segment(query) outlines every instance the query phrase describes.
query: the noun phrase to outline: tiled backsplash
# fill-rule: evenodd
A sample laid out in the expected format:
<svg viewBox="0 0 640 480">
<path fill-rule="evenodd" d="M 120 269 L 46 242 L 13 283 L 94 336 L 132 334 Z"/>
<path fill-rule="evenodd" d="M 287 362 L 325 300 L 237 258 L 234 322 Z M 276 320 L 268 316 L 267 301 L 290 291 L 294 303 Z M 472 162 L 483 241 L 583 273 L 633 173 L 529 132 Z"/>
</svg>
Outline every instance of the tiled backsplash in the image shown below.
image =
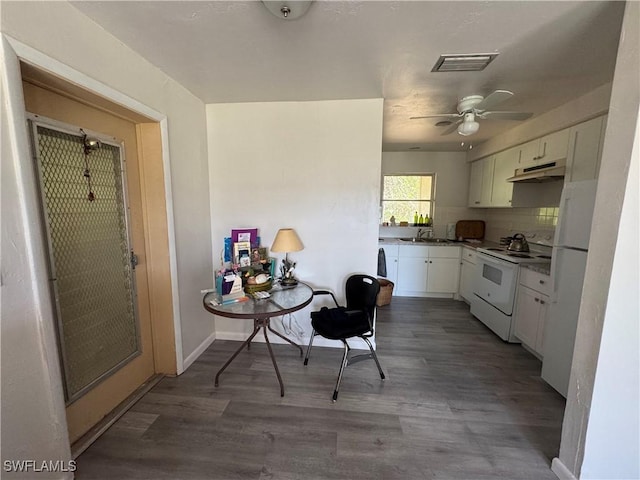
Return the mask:
<svg viewBox="0 0 640 480">
<path fill-rule="evenodd" d="M 552 238 L 558 218 L 558 207 L 481 209 L 461 207 L 436 207 L 434 213 L 433 236 L 441 238 L 446 236 L 446 225 L 461 220 L 484 220 L 486 224 L 485 239 L 498 242 L 501 237 L 507 236 L 517 233 L 523 233 L 526 237 L 529 232 L 548 232 Z M 416 228 L 410 227 L 406 230 L 402 227 L 380 227 L 380 237 L 405 237 L 415 236 Z"/>
<path fill-rule="evenodd" d="M 499 238 L 520 232 L 526 236 L 528 232 L 534 231 L 538 232 L 547 231 L 553 236 L 558 218 L 559 207 L 544 207 L 542 208 L 521 208 L 499 209 L 487 209 L 483 210 L 483 218 L 486 223 L 485 239 L 499 242 Z"/>
</svg>

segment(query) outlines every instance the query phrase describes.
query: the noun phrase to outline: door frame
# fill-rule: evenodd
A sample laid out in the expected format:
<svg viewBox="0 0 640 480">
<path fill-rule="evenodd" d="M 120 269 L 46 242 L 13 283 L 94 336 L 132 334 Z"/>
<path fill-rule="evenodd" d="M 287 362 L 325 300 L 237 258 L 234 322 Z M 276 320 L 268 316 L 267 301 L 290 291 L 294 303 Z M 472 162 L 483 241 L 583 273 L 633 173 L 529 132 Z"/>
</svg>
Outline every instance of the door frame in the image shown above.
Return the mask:
<svg viewBox="0 0 640 480">
<path fill-rule="evenodd" d="M 181 374 L 184 370 L 178 286 L 177 263 L 167 119 L 166 115 L 28 46 L 2 32 L 0 36 L 0 55 L 4 68 L 2 89 L 6 99 L 7 143 L 6 147 L 11 153 L 11 160 L 17 182 L 16 193 L 20 209 L 18 214 L 24 227 L 23 238 L 25 244 L 24 261 L 28 267 L 29 288 L 27 292 L 32 298 L 41 348 L 40 363 L 46 384 L 45 391 L 49 390 L 50 420 L 55 427 L 52 433 L 63 443 L 54 449 L 64 459 L 70 456 L 61 372 L 59 366 L 52 306 L 49 300 L 49 289 L 45 254 L 42 243 L 44 236 L 40 226 L 35 174 L 31 159 L 22 81 L 21 62 L 83 90 L 89 95 L 100 97 L 119 108 L 123 107 L 136 116 L 145 118 L 146 123 L 138 123 L 137 127 L 144 142 L 150 147 L 152 162 L 145 169 L 146 158 L 141 164 L 141 183 L 150 182 L 142 188 L 156 195 L 145 206 L 154 218 L 146 218 L 147 226 L 158 219 L 162 222 L 164 237 L 157 247 L 155 256 L 162 265 L 158 270 L 165 274 L 161 282 L 151 282 L 158 299 L 166 298 L 167 311 L 162 320 L 160 336 L 153 335 L 153 345 L 160 344 L 167 354 L 160 365 L 156 364 L 156 371 L 171 374 Z M 158 273 L 151 272 L 148 279 L 156 280 Z M 151 197 L 143 193 L 143 202 Z"/>
<path fill-rule="evenodd" d="M 11 47 L 4 49 L 5 57 L 13 53 L 14 59 L 6 58 L 7 70 L 14 64 L 16 72 L 6 72 L 21 79 L 14 88 L 19 91 L 21 105 L 16 105 L 14 122 L 17 128 L 26 125 L 26 117 L 20 69 L 20 62 L 26 63 L 81 88 L 91 94 L 97 95 L 134 113 L 148 118 L 150 122 L 137 124 L 144 143 L 150 143 L 154 136 L 148 124 L 156 124 L 159 129 L 159 157 L 163 171 L 163 188 L 165 211 L 163 216 L 166 221 L 167 244 L 164 252 L 167 258 L 171 286 L 162 285 L 162 282 L 150 281 L 150 298 L 154 298 L 151 290 L 156 289 L 159 298 L 169 289 L 171 293 L 172 332 L 174 339 L 160 338 L 154 334 L 153 339 L 154 348 L 170 342 L 175 352 L 175 358 L 163 361 L 164 365 L 156 365 L 157 373 L 181 374 L 184 370 L 178 287 L 177 262 L 170 163 L 167 119 L 166 115 L 46 55 L 4 34 L 4 38 Z M 28 138 L 16 133 L 14 139 L 23 152 L 29 152 Z M 36 181 L 27 171 L 31 165 L 24 165 L 25 181 Z M 143 178 L 147 159 L 143 156 L 140 161 L 141 167 L 141 176 Z M 143 202 L 151 196 L 147 188 L 142 188 Z M 148 232 L 149 222 L 145 222 L 145 239 L 149 243 Z M 41 239 L 43 232 L 34 232 Z M 153 281 L 153 271 L 148 274 Z M 27 154 L 27 164 L 30 159 Z M 153 261 L 150 257 L 149 264 Z"/>
</svg>

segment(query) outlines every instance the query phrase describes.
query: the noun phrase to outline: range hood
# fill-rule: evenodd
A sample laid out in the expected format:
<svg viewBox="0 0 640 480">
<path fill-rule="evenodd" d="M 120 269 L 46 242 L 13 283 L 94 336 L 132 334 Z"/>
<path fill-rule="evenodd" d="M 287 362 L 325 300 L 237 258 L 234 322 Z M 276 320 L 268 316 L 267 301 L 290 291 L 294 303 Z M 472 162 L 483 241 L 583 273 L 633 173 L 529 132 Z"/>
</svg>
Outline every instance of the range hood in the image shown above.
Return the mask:
<svg viewBox="0 0 640 480">
<path fill-rule="evenodd" d="M 514 176 L 506 179 L 509 182 L 521 182 L 530 183 L 550 181 L 558 180 L 564 177 L 566 168 L 564 158 L 563 160 L 529 167 L 516 169 Z"/>
</svg>

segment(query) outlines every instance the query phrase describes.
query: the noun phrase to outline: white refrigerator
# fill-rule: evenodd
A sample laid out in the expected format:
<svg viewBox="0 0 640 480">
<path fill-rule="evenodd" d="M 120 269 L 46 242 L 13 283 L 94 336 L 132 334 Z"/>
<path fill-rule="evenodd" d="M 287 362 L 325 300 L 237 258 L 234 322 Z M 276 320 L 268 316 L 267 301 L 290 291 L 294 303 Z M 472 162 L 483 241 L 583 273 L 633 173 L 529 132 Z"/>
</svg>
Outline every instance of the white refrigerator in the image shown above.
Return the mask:
<svg viewBox="0 0 640 480">
<path fill-rule="evenodd" d="M 545 338 L 543 348 L 542 378 L 566 398 L 568 389 L 579 312 L 588 251 L 590 233 L 596 193 L 597 181 L 570 182 L 564 186 L 561 199 L 552 253 L 551 276 L 552 289 L 545 328 Z"/>
</svg>

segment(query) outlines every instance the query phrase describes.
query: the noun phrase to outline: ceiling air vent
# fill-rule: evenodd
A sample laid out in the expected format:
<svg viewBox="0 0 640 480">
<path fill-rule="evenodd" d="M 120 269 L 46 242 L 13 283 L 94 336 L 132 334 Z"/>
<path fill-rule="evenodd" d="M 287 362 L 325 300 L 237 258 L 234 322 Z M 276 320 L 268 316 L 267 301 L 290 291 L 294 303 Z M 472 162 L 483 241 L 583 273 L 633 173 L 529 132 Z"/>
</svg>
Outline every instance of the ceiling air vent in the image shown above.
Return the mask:
<svg viewBox="0 0 640 480">
<path fill-rule="evenodd" d="M 474 71 L 481 71 L 499 54 L 495 53 L 490 54 L 445 54 L 441 55 L 431 71 L 433 72 L 451 72 Z"/>
</svg>

